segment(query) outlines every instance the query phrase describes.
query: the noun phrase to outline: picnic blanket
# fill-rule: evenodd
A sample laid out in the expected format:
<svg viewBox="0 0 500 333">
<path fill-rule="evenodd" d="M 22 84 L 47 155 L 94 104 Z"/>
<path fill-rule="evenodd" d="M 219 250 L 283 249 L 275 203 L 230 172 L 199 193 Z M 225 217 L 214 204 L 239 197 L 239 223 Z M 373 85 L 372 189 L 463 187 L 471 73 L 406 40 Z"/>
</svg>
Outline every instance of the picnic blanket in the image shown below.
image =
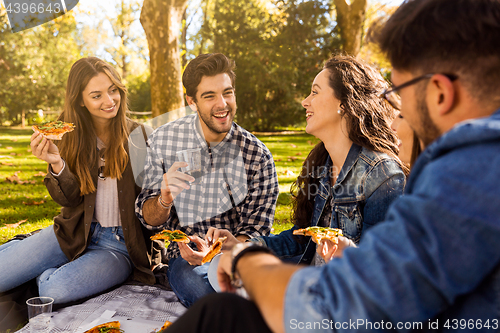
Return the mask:
<svg viewBox="0 0 500 333">
<path fill-rule="evenodd" d="M 59 310 L 52 315 L 50 333 L 67 332 L 82 332 L 96 325 L 110 321 L 119 320 L 125 333 L 148 333 L 159 329 L 166 320 L 174 321 L 186 311 L 185 307 L 180 303 L 174 293 L 158 286 L 140 285 L 132 285 L 128 284 L 119 287 L 109 292 L 95 297 L 81 304 L 70 306 Z M 17 332 L 30 332 L 30 325 L 28 324 Z"/>
</svg>

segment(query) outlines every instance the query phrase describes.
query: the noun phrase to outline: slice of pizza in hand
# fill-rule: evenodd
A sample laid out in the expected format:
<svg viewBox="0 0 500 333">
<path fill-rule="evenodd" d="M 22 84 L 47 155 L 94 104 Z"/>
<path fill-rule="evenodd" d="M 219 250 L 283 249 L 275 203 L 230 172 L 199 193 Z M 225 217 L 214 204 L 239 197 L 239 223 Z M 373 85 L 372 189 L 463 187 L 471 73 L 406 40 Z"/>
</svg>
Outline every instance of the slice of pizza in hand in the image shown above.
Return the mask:
<svg viewBox="0 0 500 333">
<path fill-rule="evenodd" d="M 73 131 L 75 127 L 72 123 L 68 123 L 60 121 L 50 121 L 52 122 L 47 122 L 37 125 L 32 126 L 33 131 L 41 133 L 45 138 L 52 140 L 61 140 L 64 134 Z"/>
<path fill-rule="evenodd" d="M 319 245 L 322 239 L 327 239 L 331 241 L 335 244 L 338 244 L 338 236 L 343 236 L 341 229 L 335 228 L 324 227 L 320 227 L 314 226 L 316 227 L 310 227 L 302 229 L 294 230 L 292 234 L 297 235 L 311 236 L 313 241 Z"/>
<path fill-rule="evenodd" d="M 120 322 L 118 321 L 112 321 L 114 322 L 110 322 L 99 325 L 89 330 L 84 332 L 85 333 L 119 333 L 124 332 L 124 331 L 120 329 Z"/>
<path fill-rule="evenodd" d="M 208 262 L 211 262 L 214 257 L 221 252 L 223 244 L 226 241 L 227 237 L 219 237 L 211 246 L 209 251 L 204 257 L 202 260 L 202 264 L 204 264 Z"/>
<path fill-rule="evenodd" d="M 157 240 L 162 239 L 170 242 L 172 241 L 176 242 L 189 243 L 190 241 L 187 235 L 183 232 L 179 230 L 173 230 L 175 231 L 167 230 L 163 230 L 163 231 L 150 237 L 151 240 Z"/>
</svg>

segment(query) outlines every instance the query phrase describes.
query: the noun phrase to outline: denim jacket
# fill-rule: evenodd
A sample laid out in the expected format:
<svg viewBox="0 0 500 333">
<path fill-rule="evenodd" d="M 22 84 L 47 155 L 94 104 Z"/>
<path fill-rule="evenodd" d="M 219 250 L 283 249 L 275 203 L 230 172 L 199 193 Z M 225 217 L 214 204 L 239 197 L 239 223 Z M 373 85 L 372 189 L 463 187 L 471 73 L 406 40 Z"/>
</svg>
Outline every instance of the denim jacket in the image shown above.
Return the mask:
<svg viewBox="0 0 500 333">
<path fill-rule="evenodd" d="M 394 199 L 402 194 L 405 183 L 405 176 L 398 163 L 386 154 L 372 151 L 355 144 L 352 144 L 344 164 L 333 187 L 330 184 L 330 168 L 332 164 L 330 156 L 317 177 L 321 178 L 317 189 L 309 189 L 309 193 L 316 193 L 314 201 L 314 208 L 311 220 L 311 226 L 317 226 L 327 202 L 332 194 L 333 200 L 331 219 L 326 225 L 335 228 L 340 228 L 345 236 L 358 243 L 364 231 L 384 219 L 387 209 Z M 285 260 L 296 257 L 300 263 L 311 263 L 316 249 L 316 244 L 312 242 L 310 237 L 294 236 L 292 231 L 298 229 L 295 225 L 292 229 L 282 232 L 278 235 L 255 237 L 252 241 L 271 248 L 279 257 Z"/>
<path fill-rule="evenodd" d="M 462 122 L 436 140 L 420 156 L 411 172 L 404 195 L 394 201 L 388 211 L 386 220 L 365 233 L 358 248 L 345 250 L 342 258 L 335 258 L 324 266 L 307 268 L 297 271 L 289 280 L 285 298 L 284 323 L 286 332 L 312 332 L 325 330 L 306 329 L 305 323 L 320 322 L 333 331 L 374 331 L 373 327 L 388 328 L 405 332 L 413 330 L 436 332 L 461 330 L 495 332 L 500 329 L 500 109 L 490 117 Z"/>
</svg>

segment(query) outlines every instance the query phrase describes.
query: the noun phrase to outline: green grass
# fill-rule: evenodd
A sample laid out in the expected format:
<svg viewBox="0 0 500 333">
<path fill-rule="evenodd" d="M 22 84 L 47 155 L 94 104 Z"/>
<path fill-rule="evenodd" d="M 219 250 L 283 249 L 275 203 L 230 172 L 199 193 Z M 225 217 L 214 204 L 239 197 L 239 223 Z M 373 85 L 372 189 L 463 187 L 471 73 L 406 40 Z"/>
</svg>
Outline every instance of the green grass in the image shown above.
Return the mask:
<svg viewBox="0 0 500 333">
<path fill-rule="evenodd" d="M 32 133 L 31 129 L 21 129 L 0 127 L 0 245 L 15 235 L 32 231 L 36 229 L 43 228 L 53 223 L 53 217 L 59 214 L 60 208 L 51 198 L 43 182 L 43 175 L 47 170 L 47 164 L 32 155 L 30 149 L 30 137 Z M 273 233 L 278 233 L 283 230 L 290 228 L 291 198 L 289 192 L 290 186 L 299 174 L 301 166 L 308 153 L 318 140 L 308 134 L 262 135 L 256 135 L 268 146 L 275 160 L 279 180 L 280 192 L 278 200 L 273 228 Z M 8 182 L 5 178 L 13 176 L 16 172 L 21 181 L 35 182 L 22 184 Z M 8 226 L 23 220 L 28 220 L 16 227 Z M 31 203 L 41 203 L 36 206 Z"/>
<path fill-rule="evenodd" d="M 31 134 L 33 133 L 31 129 L 20 129 L 0 128 L 0 244 L 11 238 L 16 234 L 25 233 L 51 225 L 54 216 L 59 213 L 60 207 L 51 199 L 43 181 L 43 176 L 47 170 L 47 164 L 31 154 L 29 143 Z M 6 178 L 14 175 L 16 172 L 21 181 L 31 182 L 22 184 L 7 182 Z M 28 220 L 15 228 L 9 226 L 23 220 Z M 36 206 L 32 203 L 40 203 Z"/>
</svg>

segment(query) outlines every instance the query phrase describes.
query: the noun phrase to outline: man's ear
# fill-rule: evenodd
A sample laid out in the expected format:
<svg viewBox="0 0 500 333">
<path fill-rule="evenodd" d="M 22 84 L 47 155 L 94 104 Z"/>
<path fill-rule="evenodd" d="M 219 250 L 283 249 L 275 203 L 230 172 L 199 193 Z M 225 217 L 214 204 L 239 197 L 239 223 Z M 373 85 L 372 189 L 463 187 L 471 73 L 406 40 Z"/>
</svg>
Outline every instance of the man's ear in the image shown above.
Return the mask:
<svg viewBox="0 0 500 333">
<path fill-rule="evenodd" d="M 427 98 L 427 102 L 429 107 L 434 109 L 438 114 L 442 116 L 448 114 L 452 110 L 455 103 L 456 95 L 455 88 L 452 81 L 446 76 L 442 74 L 435 74 L 430 80 L 427 90 L 428 94 Z"/>
<path fill-rule="evenodd" d="M 194 98 L 190 97 L 191 96 L 186 95 L 186 99 L 187 103 L 189 106 L 193 111 L 197 111 L 197 110 Z"/>
</svg>

